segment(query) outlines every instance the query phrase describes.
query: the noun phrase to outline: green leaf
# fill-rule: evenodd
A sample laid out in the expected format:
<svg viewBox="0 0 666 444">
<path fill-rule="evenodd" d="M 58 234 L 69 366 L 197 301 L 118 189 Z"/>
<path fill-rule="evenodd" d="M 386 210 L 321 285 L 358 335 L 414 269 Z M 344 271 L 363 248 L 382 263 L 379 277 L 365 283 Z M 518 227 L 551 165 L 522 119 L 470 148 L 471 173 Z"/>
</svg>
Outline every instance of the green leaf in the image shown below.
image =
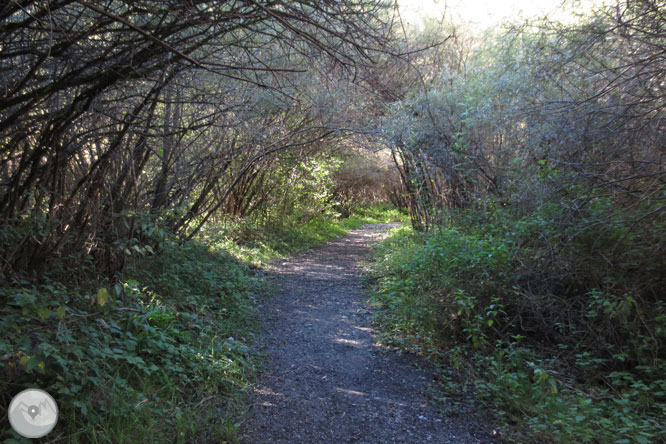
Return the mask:
<svg viewBox="0 0 666 444">
<path fill-rule="evenodd" d="M 88 412 L 87 406 L 84 402 L 78 401 L 73 401 L 73 404 L 78 407 L 79 407 L 83 416 L 87 416 L 87 412 Z"/>
<path fill-rule="evenodd" d="M 103 307 L 107 302 L 109 298 L 109 294 L 106 288 L 101 288 L 98 290 L 97 297 L 97 302 L 99 306 Z"/>
<path fill-rule="evenodd" d="M 59 306 L 56 310 L 56 314 L 60 320 L 63 320 L 66 316 L 66 310 L 64 306 Z"/>
<path fill-rule="evenodd" d="M 37 311 L 38 317 L 42 320 L 46 320 L 50 317 L 51 313 L 51 312 L 48 308 L 44 307 L 40 307 Z"/>
<path fill-rule="evenodd" d="M 25 367 L 26 371 L 30 372 L 40 365 L 42 362 L 38 357 L 34 356 L 33 356 L 31 357 L 30 357 L 28 362 L 26 366 Z"/>
<path fill-rule="evenodd" d="M 19 364 L 25 369 L 27 369 L 27 367 L 30 361 L 30 356 L 24 355 L 19 360 Z"/>
</svg>

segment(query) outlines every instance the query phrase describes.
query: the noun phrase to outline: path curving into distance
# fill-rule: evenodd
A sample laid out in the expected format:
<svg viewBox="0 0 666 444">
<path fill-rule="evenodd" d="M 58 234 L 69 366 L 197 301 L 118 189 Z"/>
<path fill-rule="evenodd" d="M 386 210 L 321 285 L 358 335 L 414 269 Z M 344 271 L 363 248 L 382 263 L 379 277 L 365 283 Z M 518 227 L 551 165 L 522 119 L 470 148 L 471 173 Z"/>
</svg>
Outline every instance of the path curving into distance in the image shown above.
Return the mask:
<svg viewBox="0 0 666 444">
<path fill-rule="evenodd" d="M 261 346 L 267 355 L 266 371 L 259 376 L 254 388 L 253 404 L 243 428 L 244 444 L 338 444 L 439 443 L 474 444 L 494 442 L 476 419 L 465 414 L 451 418 L 439 414 L 436 403 L 428 399 L 429 387 L 434 386 L 432 373 L 418 367 L 419 357 L 385 350 L 375 345 L 371 323 L 372 314 L 366 301 L 368 297 L 361 287 L 359 262 L 368 254 L 370 244 L 380 241 L 387 230 L 399 224 L 376 224 L 363 226 L 344 237 L 279 264 L 271 271 L 280 289 L 276 294 L 267 297 L 260 307 L 263 335 Z"/>
</svg>

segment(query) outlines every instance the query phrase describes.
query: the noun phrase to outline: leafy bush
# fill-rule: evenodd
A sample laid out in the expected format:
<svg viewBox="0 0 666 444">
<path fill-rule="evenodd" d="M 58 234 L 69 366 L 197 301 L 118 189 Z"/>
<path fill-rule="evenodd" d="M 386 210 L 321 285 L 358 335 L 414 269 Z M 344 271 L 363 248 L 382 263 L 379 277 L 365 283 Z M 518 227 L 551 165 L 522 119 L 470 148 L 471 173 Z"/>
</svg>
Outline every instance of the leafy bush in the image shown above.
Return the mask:
<svg viewBox="0 0 666 444">
<path fill-rule="evenodd" d="M 57 430 L 61 439 L 73 442 L 158 442 L 170 441 L 187 442 L 195 432 L 200 436 L 202 429 L 224 429 L 224 421 L 209 404 L 221 405 L 225 411 L 230 399 L 243 391 L 252 375 L 252 359 L 242 337 L 253 324 L 248 321 L 252 284 L 246 267 L 221 250 L 210 249 L 198 243 L 166 243 L 160 254 L 147 256 L 126 272 L 125 277 L 114 282 L 101 283 L 96 291 L 88 291 L 46 279 L 42 284 L 22 281 L 1 290 L 2 305 L 0 349 L 3 376 L 0 387 L 5 399 L 25 387 L 40 387 L 52 393 L 59 404 L 60 418 Z"/>
<path fill-rule="evenodd" d="M 454 229 L 443 229 L 430 236 L 420 238 L 415 234 L 404 234 L 407 229 L 403 228 L 398 233 L 396 245 L 390 242 L 383 248 L 385 265 L 388 274 L 380 283 L 377 300 L 389 305 L 399 307 L 401 317 L 409 324 L 415 323 L 434 335 L 433 339 L 440 343 L 451 339 L 470 340 L 477 348 L 486 343 L 487 332 L 502 315 L 501 296 L 507 283 L 509 256 L 506 246 L 492 238 L 483 238 L 473 235 L 466 235 Z M 398 250 L 398 257 L 394 257 L 389 248 Z"/>
<path fill-rule="evenodd" d="M 661 420 L 666 412 L 666 354 L 666 307 L 660 295 L 664 285 L 664 232 L 658 220 L 647 224 L 630 223 L 609 199 L 595 198 L 572 212 L 572 201 L 546 202 L 528 216 L 492 202 L 480 202 L 476 208 L 450 213 L 447 224 L 428 234 L 416 233 L 405 227 L 396 230 L 376 251 L 374 300 L 383 308 L 379 319 L 400 344 L 427 352 L 434 360 L 446 362 L 466 376 L 465 385 L 472 384 L 479 398 L 497 408 L 504 423 L 513 424 L 516 440 L 536 439 L 540 442 L 641 443 L 666 441 L 666 428 Z M 449 392 L 454 394 L 461 379 L 448 369 Z"/>
</svg>

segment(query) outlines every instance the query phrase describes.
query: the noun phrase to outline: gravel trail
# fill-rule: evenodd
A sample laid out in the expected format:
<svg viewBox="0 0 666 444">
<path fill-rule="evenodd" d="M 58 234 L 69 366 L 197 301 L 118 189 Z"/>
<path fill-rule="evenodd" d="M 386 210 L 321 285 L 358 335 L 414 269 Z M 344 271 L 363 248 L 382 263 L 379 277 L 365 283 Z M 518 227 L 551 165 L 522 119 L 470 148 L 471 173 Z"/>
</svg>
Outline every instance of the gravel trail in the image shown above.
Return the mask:
<svg viewBox="0 0 666 444">
<path fill-rule="evenodd" d="M 448 443 L 465 444 L 494 443 L 485 427 L 481 427 L 477 418 L 466 413 L 452 418 L 440 415 L 437 406 L 428 396 L 430 387 L 434 386 L 433 375 L 416 356 L 401 354 L 376 346 L 372 326 L 372 313 L 361 285 L 359 262 L 367 255 L 370 244 L 380 241 L 387 230 L 399 224 L 374 224 L 351 231 L 347 236 L 276 265 L 270 272 L 279 285 L 277 293 L 267 297 L 260 308 L 263 334 L 260 346 L 268 358 L 265 372 L 260 375 L 254 388 L 254 401 L 244 426 L 243 442 L 247 444 L 327 444 Z"/>
</svg>

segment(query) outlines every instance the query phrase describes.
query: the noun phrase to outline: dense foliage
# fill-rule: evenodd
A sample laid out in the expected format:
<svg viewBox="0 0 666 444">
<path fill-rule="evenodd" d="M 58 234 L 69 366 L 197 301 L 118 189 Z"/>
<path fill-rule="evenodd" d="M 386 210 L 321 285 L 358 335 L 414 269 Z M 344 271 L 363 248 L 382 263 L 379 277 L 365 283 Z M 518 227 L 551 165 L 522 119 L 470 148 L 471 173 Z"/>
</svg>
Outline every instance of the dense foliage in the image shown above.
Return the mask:
<svg viewBox="0 0 666 444">
<path fill-rule="evenodd" d="M 301 169 L 311 155 L 331 146 L 343 121 L 331 111 L 338 98 L 328 91 L 327 82 L 343 85 L 383 50 L 391 23 L 385 11 L 389 5 L 379 1 L 320 2 L 305 0 L 284 4 L 267 1 L 103 1 L 62 0 L 9 2 L 0 7 L 0 141 L 0 219 L 4 222 L 0 235 L 0 266 L 5 277 L 28 272 L 38 275 L 56 262 L 61 263 L 80 254 L 92 256 L 95 263 L 111 273 L 125 267 L 122 245 L 139 236 L 140 217 L 160 218 L 170 231 L 190 239 L 208 221 L 223 214 L 242 215 L 261 206 L 267 193 L 294 170 Z M 298 153 L 289 160 L 279 156 L 289 151 Z"/>
<path fill-rule="evenodd" d="M 478 396 L 498 409 L 505 423 L 516 425 L 511 435 L 520 442 L 666 442 L 666 353 L 666 273 L 666 201 L 664 53 L 666 8 L 656 2 L 644 0 L 602 8 L 570 25 L 542 21 L 486 37 L 470 52 L 461 33 L 441 51 L 451 56 L 427 74 L 422 90 L 395 104 L 384 128 L 407 186 L 413 225 L 420 233 L 399 232 L 379 253 L 377 301 L 386 308 L 384 321 L 433 355 L 466 372 Z"/>
<path fill-rule="evenodd" d="M 246 267 L 220 249 L 213 250 L 198 243 L 176 244 L 164 239 L 160 256 L 146 256 L 120 279 L 99 283 L 97 288 L 85 289 L 46 278 L 39 283 L 21 282 L 20 286 L 2 289 L 3 302 L 0 343 L 4 378 L 0 388 L 5 396 L 19 387 L 36 387 L 48 390 L 58 401 L 60 413 L 58 436 L 70 442 L 160 442 L 169 441 L 186 442 L 205 433 L 222 440 L 229 438 L 233 424 L 229 416 L 213 413 L 220 409 L 225 413 L 229 398 L 209 396 L 215 394 L 238 396 L 251 377 L 252 365 L 244 337 L 250 330 L 253 323 L 246 321 L 251 307 L 251 292 L 256 290 Z"/>
</svg>

